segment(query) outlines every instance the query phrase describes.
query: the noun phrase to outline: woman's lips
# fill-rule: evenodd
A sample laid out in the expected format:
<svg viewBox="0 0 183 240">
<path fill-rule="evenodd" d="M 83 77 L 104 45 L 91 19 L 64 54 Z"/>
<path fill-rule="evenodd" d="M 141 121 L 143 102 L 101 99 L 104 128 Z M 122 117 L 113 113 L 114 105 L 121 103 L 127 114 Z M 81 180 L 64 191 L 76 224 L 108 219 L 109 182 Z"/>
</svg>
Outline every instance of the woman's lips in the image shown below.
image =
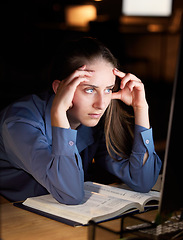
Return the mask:
<svg viewBox="0 0 183 240">
<path fill-rule="evenodd" d="M 89 113 L 91 114 L 87 114 L 92 118 L 97 119 L 101 117 L 101 113 L 97 114 L 99 113 Z"/>
</svg>

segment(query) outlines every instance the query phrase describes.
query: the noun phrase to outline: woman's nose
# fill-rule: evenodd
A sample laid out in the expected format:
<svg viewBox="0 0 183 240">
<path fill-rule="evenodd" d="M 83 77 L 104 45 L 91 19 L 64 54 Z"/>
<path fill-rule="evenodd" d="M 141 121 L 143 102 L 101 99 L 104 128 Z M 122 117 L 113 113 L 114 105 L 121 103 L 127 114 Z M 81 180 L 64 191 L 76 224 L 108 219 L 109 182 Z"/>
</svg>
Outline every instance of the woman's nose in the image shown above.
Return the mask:
<svg viewBox="0 0 183 240">
<path fill-rule="evenodd" d="M 100 95 L 96 97 L 94 102 L 93 105 L 94 108 L 102 110 L 105 109 L 106 105 L 105 97 L 102 95 Z"/>
</svg>

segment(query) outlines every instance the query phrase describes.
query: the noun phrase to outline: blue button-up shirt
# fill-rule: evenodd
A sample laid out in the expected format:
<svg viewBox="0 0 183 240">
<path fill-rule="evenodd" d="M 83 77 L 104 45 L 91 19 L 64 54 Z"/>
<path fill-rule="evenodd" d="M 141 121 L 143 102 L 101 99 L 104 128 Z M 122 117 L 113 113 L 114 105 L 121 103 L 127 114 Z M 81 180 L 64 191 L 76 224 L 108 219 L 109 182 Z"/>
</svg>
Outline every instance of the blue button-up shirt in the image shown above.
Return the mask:
<svg viewBox="0 0 183 240">
<path fill-rule="evenodd" d="M 102 131 L 96 127 L 91 128 L 82 125 L 76 130 L 59 128 L 51 126 L 50 112 L 54 96 L 47 93 L 41 96 L 33 95 L 26 97 L 6 108 L 0 115 L 0 161 L 1 165 L 0 180 L 0 193 L 9 199 L 14 201 L 26 199 L 28 197 L 51 193 L 59 202 L 69 204 L 77 204 L 82 200 L 84 192 L 83 187 L 84 180 L 92 180 L 91 171 L 92 162 L 95 158 L 95 163 L 120 179 L 130 187 L 136 191 L 146 192 L 150 190 L 156 182 L 161 166 L 161 162 L 154 149 L 152 130 L 136 125 L 134 132 L 134 142 L 131 155 L 128 159 L 123 159 L 118 162 L 113 160 L 109 155 L 106 148 L 104 135 Z M 145 164 L 143 165 L 144 154 L 148 151 L 148 158 Z"/>
</svg>

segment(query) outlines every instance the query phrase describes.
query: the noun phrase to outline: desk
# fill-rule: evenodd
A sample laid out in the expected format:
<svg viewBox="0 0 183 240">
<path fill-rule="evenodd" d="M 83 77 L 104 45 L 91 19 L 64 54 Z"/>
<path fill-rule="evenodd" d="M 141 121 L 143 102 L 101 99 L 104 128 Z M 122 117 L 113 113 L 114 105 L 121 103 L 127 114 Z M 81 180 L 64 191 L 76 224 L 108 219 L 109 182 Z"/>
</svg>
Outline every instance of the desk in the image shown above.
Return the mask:
<svg viewBox="0 0 183 240">
<path fill-rule="evenodd" d="M 9 203 L 10 204 L 1 204 L 1 236 L 2 240 L 13 240 L 17 239 L 22 240 L 26 239 L 29 240 L 45 240 L 49 239 L 55 240 L 59 239 L 70 240 L 72 239 L 81 240 L 87 239 L 87 227 L 77 227 L 75 228 L 59 222 L 38 215 L 18 208 Z"/>
<path fill-rule="evenodd" d="M 35 240 L 33 239 L 40 240 L 87 240 L 88 228 L 87 226 L 81 227 L 72 227 L 67 225 L 47 218 L 22 209 L 17 208 L 10 203 L 0 205 L 1 211 L 1 234 L 0 238 L 3 240 Z M 106 226 L 111 228 L 115 230 L 120 230 L 120 220 L 114 220 L 114 221 L 103 223 Z M 157 210 L 153 210 L 139 215 L 143 218 L 150 220 L 154 220 L 155 216 L 156 216 Z M 127 218 L 124 225 L 127 226 L 139 223 L 135 220 Z M 107 231 L 102 237 L 107 240 L 109 239 Z M 118 237 L 115 238 L 118 239 Z"/>
</svg>

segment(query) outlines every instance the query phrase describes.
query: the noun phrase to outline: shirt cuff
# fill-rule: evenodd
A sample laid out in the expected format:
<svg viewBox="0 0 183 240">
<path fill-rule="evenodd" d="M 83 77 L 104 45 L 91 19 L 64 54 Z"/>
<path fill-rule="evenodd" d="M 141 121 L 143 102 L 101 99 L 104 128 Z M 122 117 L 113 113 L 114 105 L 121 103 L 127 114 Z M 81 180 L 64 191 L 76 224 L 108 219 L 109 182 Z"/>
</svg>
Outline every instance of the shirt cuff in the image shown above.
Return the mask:
<svg viewBox="0 0 183 240">
<path fill-rule="evenodd" d="M 56 127 L 52 127 L 52 153 L 56 155 L 60 155 L 69 156 L 74 155 L 76 152 L 76 145 L 77 131 L 75 130 L 70 129 L 72 128 L 67 129 Z"/>
<path fill-rule="evenodd" d="M 145 153 L 147 150 L 149 154 L 152 154 L 154 151 L 154 143 L 153 139 L 152 128 L 148 129 L 144 127 L 137 125 L 135 125 L 134 134 L 134 141 L 132 151 L 136 153 Z"/>
</svg>

